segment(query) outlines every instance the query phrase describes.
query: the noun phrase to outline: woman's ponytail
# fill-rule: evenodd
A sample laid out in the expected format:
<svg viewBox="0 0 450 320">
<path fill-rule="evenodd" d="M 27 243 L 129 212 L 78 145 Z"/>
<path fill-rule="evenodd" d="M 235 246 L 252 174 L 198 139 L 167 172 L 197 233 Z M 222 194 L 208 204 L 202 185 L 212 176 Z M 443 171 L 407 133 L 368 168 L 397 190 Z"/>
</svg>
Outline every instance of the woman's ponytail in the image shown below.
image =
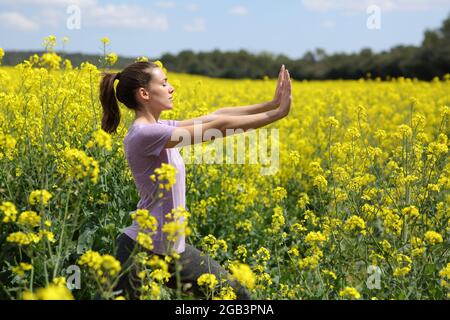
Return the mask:
<svg viewBox="0 0 450 320">
<path fill-rule="evenodd" d="M 105 73 L 101 81 L 100 86 L 100 100 L 103 108 L 103 112 L 102 123 L 101 125 L 103 130 L 109 133 L 115 133 L 120 122 L 120 112 L 114 88 L 114 82 L 117 78 L 117 74 Z"/>
</svg>

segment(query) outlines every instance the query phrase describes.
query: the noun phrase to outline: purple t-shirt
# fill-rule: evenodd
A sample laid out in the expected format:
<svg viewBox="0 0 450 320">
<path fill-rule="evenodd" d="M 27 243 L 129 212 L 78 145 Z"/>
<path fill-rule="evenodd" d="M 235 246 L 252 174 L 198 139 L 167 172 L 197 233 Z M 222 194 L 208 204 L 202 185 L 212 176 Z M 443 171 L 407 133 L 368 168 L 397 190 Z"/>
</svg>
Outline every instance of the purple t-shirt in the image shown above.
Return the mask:
<svg viewBox="0 0 450 320">
<path fill-rule="evenodd" d="M 177 169 L 176 182 L 169 191 L 164 191 L 164 198 L 150 212 L 156 219 L 158 223 L 157 233 L 152 236 L 154 248 L 152 251 L 159 254 L 168 254 L 169 244 L 166 233 L 162 232 L 162 226 L 169 220 L 164 216 L 180 206 L 185 207 L 185 167 L 183 159 L 180 154 L 178 148 L 163 148 L 170 138 L 174 129 L 178 125 L 178 121 L 174 120 L 159 120 L 155 124 L 143 124 L 133 123 L 124 139 L 124 148 L 126 157 L 132 173 L 140 196 L 140 200 L 137 205 L 137 209 L 148 209 L 154 198 L 155 191 L 156 189 L 156 196 L 159 192 L 158 187 L 158 181 L 153 182 L 150 178 L 155 169 L 159 168 L 163 162 L 172 165 Z M 132 225 L 124 229 L 123 232 L 135 240 L 139 231 L 145 232 L 145 230 L 140 230 L 139 225 L 134 220 Z M 181 236 L 174 242 L 172 247 L 178 253 L 184 252 L 185 248 L 185 237 Z"/>
</svg>

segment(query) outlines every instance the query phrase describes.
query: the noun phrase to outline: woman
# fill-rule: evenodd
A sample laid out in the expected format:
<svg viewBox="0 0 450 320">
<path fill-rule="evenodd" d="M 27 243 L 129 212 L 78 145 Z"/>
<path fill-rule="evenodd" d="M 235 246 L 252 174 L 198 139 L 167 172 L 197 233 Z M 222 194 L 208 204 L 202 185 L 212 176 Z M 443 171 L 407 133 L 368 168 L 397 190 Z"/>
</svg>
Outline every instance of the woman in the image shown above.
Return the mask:
<svg viewBox="0 0 450 320">
<path fill-rule="evenodd" d="M 213 273 L 219 281 L 227 279 L 228 274 L 217 262 L 185 242 L 184 236 L 179 236 L 176 241 L 170 242 L 161 228 L 167 220 L 165 214 L 180 206 L 185 208 L 185 166 L 177 147 L 207 141 L 204 134 L 207 130 L 218 129 L 224 136 L 228 135 L 226 129 L 256 129 L 274 122 L 288 115 L 291 103 L 291 83 L 289 72 L 282 66 L 279 75 L 277 87 L 273 101 L 249 106 L 225 108 L 219 109 L 212 113 L 198 118 L 179 121 L 159 119 L 162 111 L 173 109 L 172 95 L 174 91 L 162 69 L 156 64 L 148 62 L 135 62 L 116 74 L 104 73 L 100 86 L 100 98 L 103 108 L 102 129 L 110 133 L 115 133 L 121 119 L 117 100 L 135 112 L 135 119 L 124 140 L 125 153 L 141 198 L 137 206 L 138 209 L 148 209 L 158 222 L 156 233 L 151 236 L 154 248 L 150 253 L 162 257 L 168 253 L 168 248 L 174 249 L 180 256 L 179 261 L 182 267 L 179 277 L 184 288 L 198 297 L 203 297 L 203 293 L 197 285 L 197 278 L 204 273 Z M 160 206 L 153 207 L 152 202 L 158 184 L 149 178 L 162 163 L 169 163 L 177 169 L 176 182 L 166 193 Z M 118 246 L 117 257 L 123 266 L 130 266 L 129 258 L 136 245 L 136 238 L 140 228 L 135 221 L 118 238 Z M 131 271 L 121 278 L 117 287 L 131 299 L 138 299 L 140 284 L 135 272 Z M 226 281 L 232 287 L 238 299 L 250 299 L 249 292 L 236 281 Z M 176 289 L 176 279 L 174 275 L 166 285 Z M 169 270 L 173 274 L 176 267 L 171 264 Z M 118 82 L 115 91 L 114 86 L 116 79 Z M 182 141 L 174 137 L 185 137 Z"/>
</svg>

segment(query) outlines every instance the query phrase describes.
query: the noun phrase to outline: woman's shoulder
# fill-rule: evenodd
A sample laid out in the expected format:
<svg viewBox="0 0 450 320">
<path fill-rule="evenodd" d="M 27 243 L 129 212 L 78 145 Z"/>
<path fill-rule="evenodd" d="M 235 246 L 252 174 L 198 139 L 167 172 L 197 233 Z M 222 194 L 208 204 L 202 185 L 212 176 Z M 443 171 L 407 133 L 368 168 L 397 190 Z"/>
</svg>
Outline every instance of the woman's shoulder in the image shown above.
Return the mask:
<svg viewBox="0 0 450 320">
<path fill-rule="evenodd" d="M 155 123 L 143 123 L 135 122 L 130 126 L 126 135 L 124 138 L 124 143 L 126 144 L 133 143 L 137 142 L 138 144 L 142 140 L 148 141 L 149 139 L 151 140 L 158 139 L 162 136 L 170 135 L 179 122 L 175 120 L 159 120 Z"/>
</svg>

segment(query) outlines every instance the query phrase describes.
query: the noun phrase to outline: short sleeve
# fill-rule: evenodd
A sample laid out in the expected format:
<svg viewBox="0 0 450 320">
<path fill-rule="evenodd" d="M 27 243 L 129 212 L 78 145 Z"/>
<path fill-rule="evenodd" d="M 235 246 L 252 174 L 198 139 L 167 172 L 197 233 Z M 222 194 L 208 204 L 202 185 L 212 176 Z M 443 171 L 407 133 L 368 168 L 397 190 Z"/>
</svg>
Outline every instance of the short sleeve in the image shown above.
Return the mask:
<svg viewBox="0 0 450 320">
<path fill-rule="evenodd" d="M 145 156 L 159 156 L 164 147 L 171 137 L 175 127 L 167 124 L 161 123 L 156 123 L 156 124 L 141 126 L 139 127 L 139 131 L 136 136 L 136 145 L 138 146 L 138 150 Z"/>
</svg>

